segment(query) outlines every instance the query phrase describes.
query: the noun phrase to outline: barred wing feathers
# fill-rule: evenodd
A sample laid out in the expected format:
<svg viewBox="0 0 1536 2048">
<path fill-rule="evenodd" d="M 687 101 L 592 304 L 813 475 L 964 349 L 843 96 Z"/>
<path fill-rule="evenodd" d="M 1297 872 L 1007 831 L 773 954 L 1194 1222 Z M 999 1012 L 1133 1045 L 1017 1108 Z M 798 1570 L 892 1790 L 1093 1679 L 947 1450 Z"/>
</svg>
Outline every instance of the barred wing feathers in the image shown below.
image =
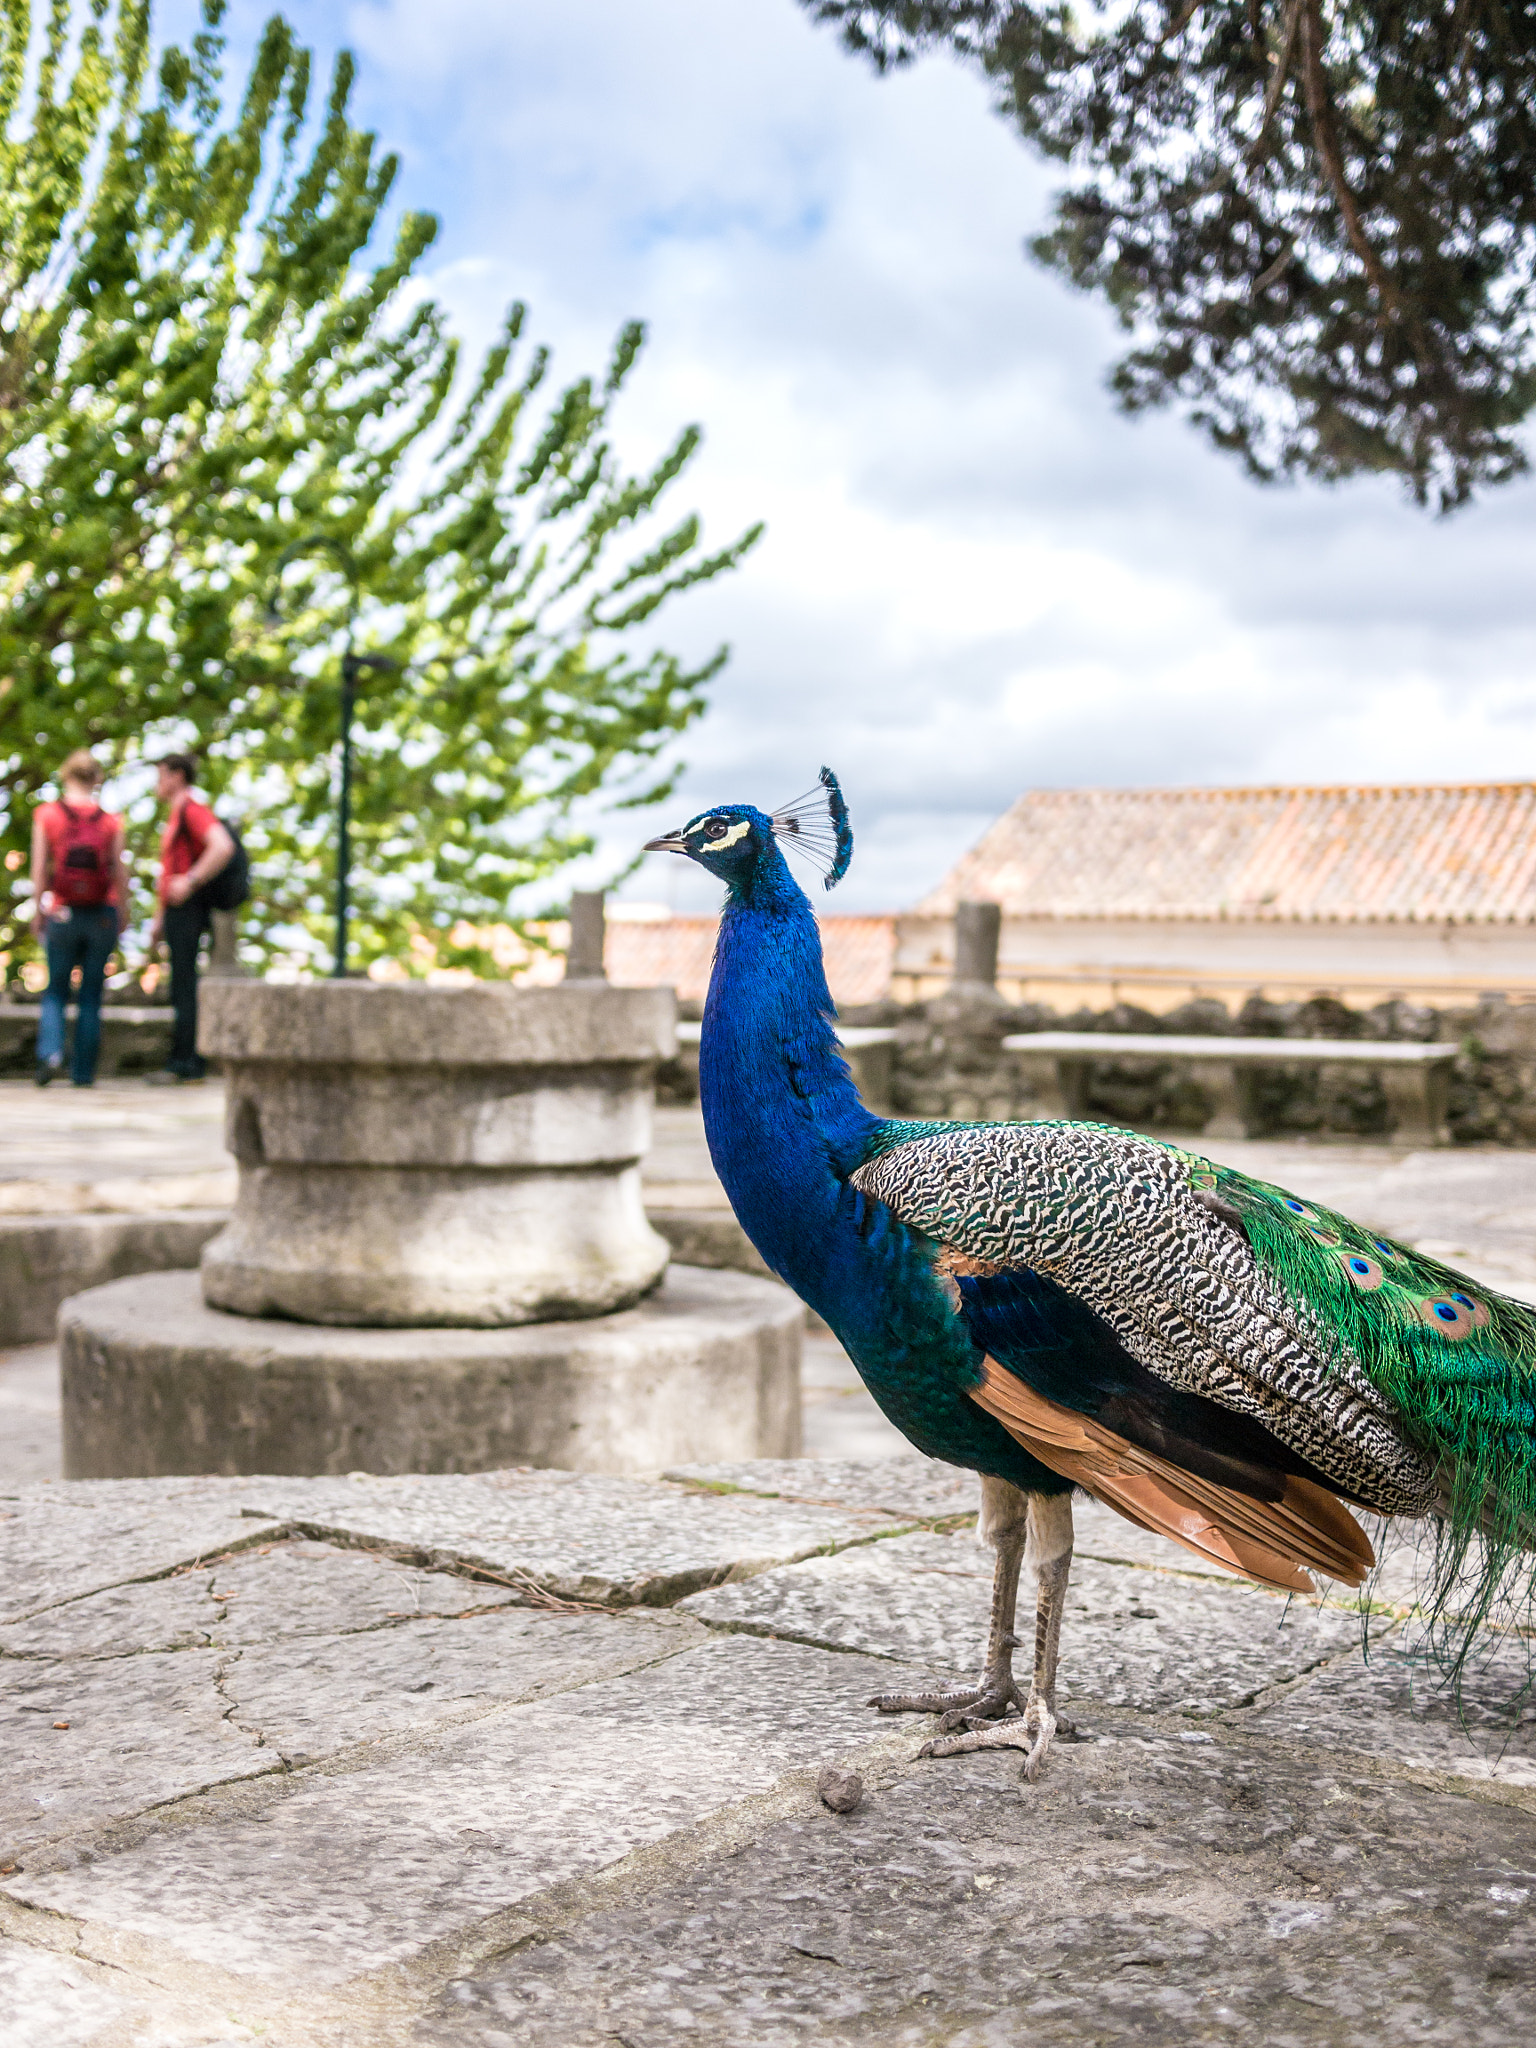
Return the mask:
<svg viewBox="0 0 1536 2048">
<path fill-rule="evenodd" d="M 988 1271 L 1028 1268 L 1044 1274 L 1098 1314 L 1135 1359 L 1161 1379 L 1255 1421 L 1354 1500 L 1385 1514 L 1423 1515 L 1441 1502 L 1435 1457 L 1409 1435 L 1397 1403 L 1373 1375 L 1373 1346 L 1362 1350 L 1354 1327 L 1328 1316 L 1320 1296 L 1294 1285 L 1280 1263 L 1257 1252 L 1216 1168 L 1136 1134 L 1077 1123 L 988 1126 L 888 1125 L 886 1147 L 853 1174 L 854 1183 L 932 1239 Z"/>
</svg>

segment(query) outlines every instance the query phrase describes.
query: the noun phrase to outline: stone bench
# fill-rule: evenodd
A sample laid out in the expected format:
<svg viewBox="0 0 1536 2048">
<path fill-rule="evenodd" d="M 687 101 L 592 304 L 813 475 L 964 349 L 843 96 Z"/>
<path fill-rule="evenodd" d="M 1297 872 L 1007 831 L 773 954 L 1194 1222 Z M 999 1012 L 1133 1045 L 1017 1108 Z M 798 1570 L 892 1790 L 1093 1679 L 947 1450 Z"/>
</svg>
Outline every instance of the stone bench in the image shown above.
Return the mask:
<svg viewBox="0 0 1536 2048">
<path fill-rule="evenodd" d="M 837 1029 L 837 1038 L 846 1058 L 855 1083 L 866 1105 L 879 1113 L 890 1108 L 897 1032 L 894 1028 L 848 1026 Z M 679 1047 L 696 1063 L 702 1027 L 699 1023 L 679 1022 L 675 1030 Z"/>
<path fill-rule="evenodd" d="M 1097 1063 L 1129 1059 L 1176 1063 L 1189 1070 L 1213 1105 L 1202 1134 L 1214 1140 L 1262 1136 L 1250 1081 L 1256 1069 L 1274 1066 L 1365 1069 L 1375 1074 L 1387 1098 L 1392 1125 L 1389 1142 L 1401 1146 L 1429 1146 L 1447 1142 L 1445 1119 L 1449 1079 L 1458 1044 L 1048 1031 L 1007 1036 L 1001 1044 L 1025 1070 L 1037 1096 L 1040 1119 L 1086 1117 L 1090 1067 Z"/>
<path fill-rule="evenodd" d="M 169 1006 L 141 1006 L 108 1002 L 103 1005 L 101 1049 L 97 1070 L 100 1077 L 149 1071 L 164 1066 L 170 1053 L 174 1013 Z M 0 1072 L 29 1072 L 35 1063 L 39 1008 L 37 1004 L 0 1002 Z M 72 1025 L 77 1015 L 77 1006 L 71 1002 L 65 1013 Z"/>
</svg>

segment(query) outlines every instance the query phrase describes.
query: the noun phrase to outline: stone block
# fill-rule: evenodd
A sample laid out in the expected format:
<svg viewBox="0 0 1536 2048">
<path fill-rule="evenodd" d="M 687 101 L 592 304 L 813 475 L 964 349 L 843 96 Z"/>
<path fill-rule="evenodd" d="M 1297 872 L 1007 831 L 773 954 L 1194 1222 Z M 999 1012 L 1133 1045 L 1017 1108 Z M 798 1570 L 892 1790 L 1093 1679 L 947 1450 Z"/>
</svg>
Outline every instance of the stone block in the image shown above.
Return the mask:
<svg viewBox="0 0 1536 2048">
<path fill-rule="evenodd" d="M 424 1169 L 244 1166 L 235 1212 L 201 1254 L 202 1292 L 210 1307 L 243 1317 L 287 1316 L 304 1322 L 351 1327 L 500 1327 L 608 1314 L 637 1300 L 660 1279 L 669 1247 L 647 1221 L 638 1164 L 617 1170 L 487 1173 Z"/>
<path fill-rule="evenodd" d="M 647 1216 L 652 1227 L 668 1242 L 673 1260 L 678 1264 L 746 1272 L 765 1277 L 774 1277 L 729 1208 L 672 1205 L 665 1198 L 665 1191 L 654 1186 L 647 1190 Z"/>
<path fill-rule="evenodd" d="M 203 990 L 199 1014 L 199 1050 L 218 1059 L 315 1067 L 496 1067 L 561 1069 L 607 1063 L 646 1063 L 672 1056 L 675 1001 L 669 989 L 633 989 L 590 984 L 527 989 L 486 982 L 451 988 L 347 979 L 294 986 L 274 983 L 213 983 Z"/>
<path fill-rule="evenodd" d="M 176 1274 L 126 1280 L 73 1297 L 60 1316 L 65 1470 L 73 1478 L 208 1472 L 436 1472 L 528 1464 L 592 1471 L 652 1471 L 681 1457 L 694 1460 L 798 1450 L 801 1305 L 784 1288 L 745 1275 L 679 1267 L 639 1306 L 604 1318 L 503 1329 L 346 1329 L 230 1315 L 203 1305 L 195 1276 Z"/>
<path fill-rule="evenodd" d="M 226 1222 L 225 1210 L 190 1209 L 138 1215 L 78 1214 L 0 1217 L 0 1348 L 47 1340 L 53 1336 L 60 1304 L 71 1295 L 131 1274 L 195 1268 L 202 1248 Z"/>
</svg>

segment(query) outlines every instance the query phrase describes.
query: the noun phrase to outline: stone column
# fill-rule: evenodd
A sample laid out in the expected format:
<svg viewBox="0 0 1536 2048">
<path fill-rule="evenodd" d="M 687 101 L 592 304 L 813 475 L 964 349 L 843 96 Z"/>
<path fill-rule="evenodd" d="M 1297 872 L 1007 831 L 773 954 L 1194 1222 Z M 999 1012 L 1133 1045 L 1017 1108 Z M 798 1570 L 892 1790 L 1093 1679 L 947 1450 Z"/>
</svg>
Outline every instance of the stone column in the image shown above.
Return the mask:
<svg viewBox="0 0 1536 2048">
<path fill-rule="evenodd" d="M 226 1070 L 226 1142 L 241 1168 L 237 1204 L 229 1225 L 202 1253 L 203 1297 L 214 1309 L 346 1326 L 500 1326 L 611 1313 L 631 1306 L 662 1277 L 669 1249 L 644 1216 L 639 1161 L 649 1142 L 654 1066 L 673 1051 L 673 996 L 668 989 L 614 989 L 598 981 L 528 989 L 482 984 L 459 989 L 335 980 L 297 986 L 232 980 L 204 988 L 199 1047 Z"/>
<path fill-rule="evenodd" d="M 1193 1057 L 1189 1062 L 1191 1073 L 1208 1098 L 1210 1109 L 1201 1135 L 1213 1139 L 1241 1139 L 1249 1136 L 1252 1119 L 1249 1106 L 1251 1078 L 1233 1059 Z"/>
<path fill-rule="evenodd" d="M 996 988 L 1002 907 L 994 902 L 962 902 L 956 907 L 955 920 L 954 983 Z"/>
<path fill-rule="evenodd" d="M 208 961 L 204 969 L 204 978 L 225 979 L 242 978 L 244 972 L 239 963 L 237 951 L 238 925 L 238 911 L 213 910 L 210 914 L 211 941 Z"/>
<path fill-rule="evenodd" d="M 605 891 L 578 891 L 573 893 L 569 909 L 569 939 L 564 978 L 568 981 L 605 980 Z"/>
</svg>

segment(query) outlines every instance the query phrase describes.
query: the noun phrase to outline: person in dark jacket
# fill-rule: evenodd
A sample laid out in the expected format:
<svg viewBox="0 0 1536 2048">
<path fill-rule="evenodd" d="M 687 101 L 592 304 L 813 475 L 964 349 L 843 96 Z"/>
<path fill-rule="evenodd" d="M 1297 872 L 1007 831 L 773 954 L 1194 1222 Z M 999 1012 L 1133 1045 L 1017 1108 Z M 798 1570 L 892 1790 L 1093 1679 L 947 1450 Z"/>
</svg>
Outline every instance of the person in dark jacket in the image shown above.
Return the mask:
<svg viewBox="0 0 1536 2048">
<path fill-rule="evenodd" d="M 31 867 L 34 934 L 43 944 L 50 978 L 40 1008 L 36 1074 L 37 1084 L 44 1087 L 63 1073 L 67 1005 L 76 969 L 80 972 L 77 1018 L 70 1066 L 74 1086 L 93 1086 L 100 1042 L 100 1013 L 106 967 L 127 919 L 128 887 L 122 819 L 102 809 L 98 796 L 103 771 L 86 749 L 72 754 L 60 770 L 60 799 L 38 805 L 33 822 Z"/>
<path fill-rule="evenodd" d="M 158 765 L 157 798 L 169 808 L 162 836 L 158 889 L 159 905 L 151 927 L 151 944 L 164 940 L 169 950 L 174 1023 L 171 1055 L 165 1072 L 148 1077 L 153 1084 L 201 1081 L 206 1065 L 196 1051 L 198 954 L 204 932 L 209 929 L 209 912 L 198 893 L 234 858 L 235 841 L 208 806 L 193 794 L 198 766 L 192 756 L 180 753 L 165 756 Z"/>
</svg>

